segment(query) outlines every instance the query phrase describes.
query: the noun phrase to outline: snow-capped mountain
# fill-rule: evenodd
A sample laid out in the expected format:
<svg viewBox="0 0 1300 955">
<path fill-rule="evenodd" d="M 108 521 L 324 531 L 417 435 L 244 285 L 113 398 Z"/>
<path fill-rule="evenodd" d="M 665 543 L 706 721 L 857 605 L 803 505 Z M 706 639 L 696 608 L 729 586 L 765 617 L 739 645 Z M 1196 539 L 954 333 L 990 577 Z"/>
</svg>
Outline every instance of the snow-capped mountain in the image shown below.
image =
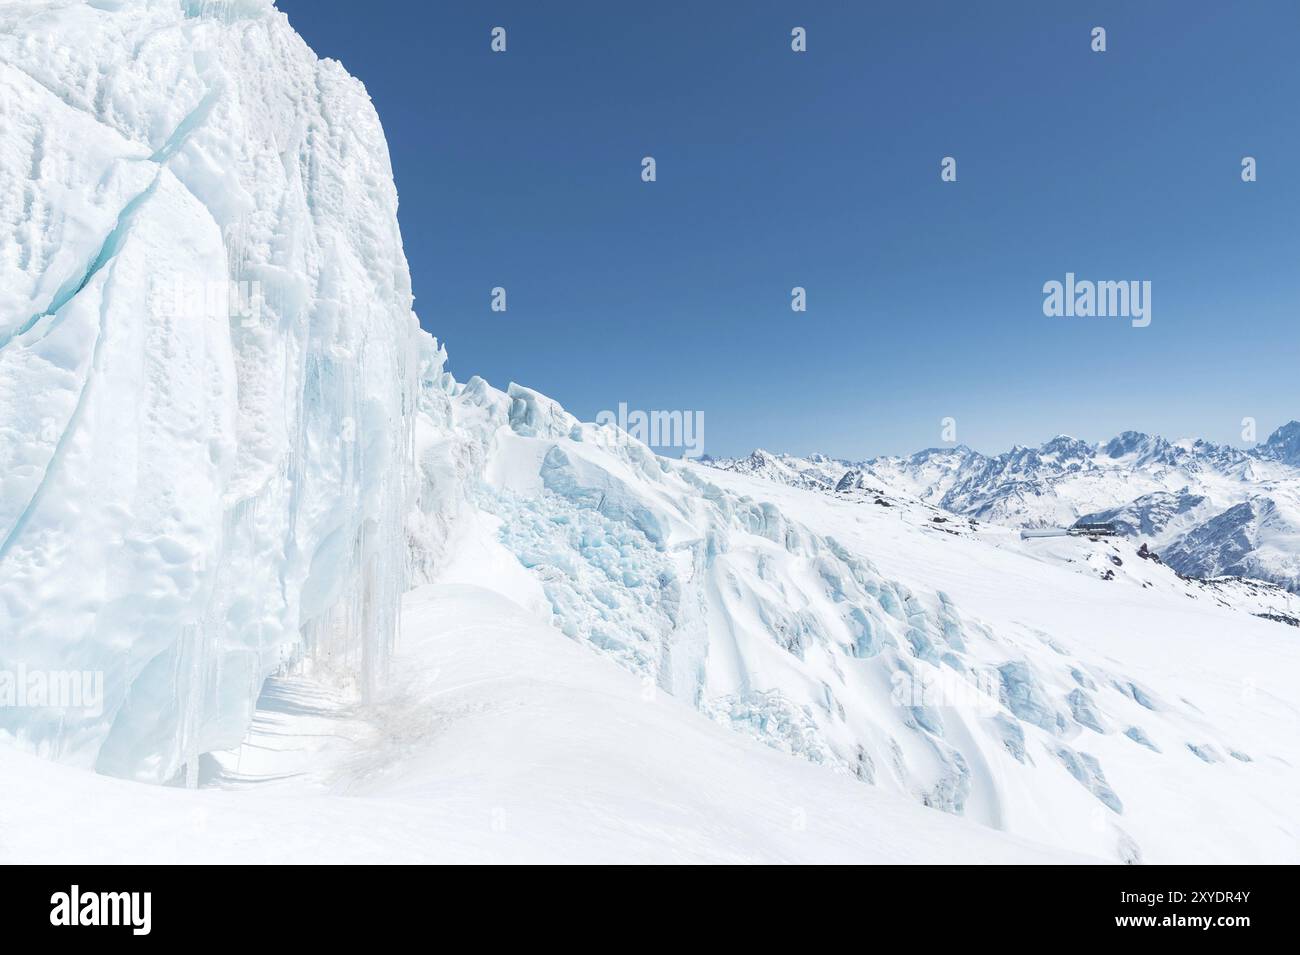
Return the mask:
<svg viewBox="0 0 1300 955">
<path fill-rule="evenodd" d="M 1227 575 L 1245 576 L 1300 590 L 1300 422 L 1289 422 L 1256 447 L 1243 450 L 1199 440 L 1179 442 L 1137 432 L 1127 432 L 1096 446 L 1062 434 L 1037 448 L 1019 447 L 991 458 L 964 446 L 924 450 L 908 457 L 882 457 L 860 462 L 836 461 L 819 454 L 809 459 L 758 452 L 749 458 L 708 461 L 720 469 L 762 476 L 788 486 L 828 486 L 841 493 L 879 485 L 961 515 L 1014 527 L 1068 526 L 1078 521 L 1116 523 L 1123 534 L 1148 542 L 1179 572 L 1204 577 Z"/>
<path fill-rule="evenodd" d="M 1258 450 L 1258 456 L 1294 467 L 1300 467 L 1300 422 L 1292 421 L 1277 429 Z"/>
<path fill-rule="evenodd" d="M 739 473 L 757 475 L 787 486 L 826 490 L 834 489 L 843 474 L 842 463 L 815 454 L 805 459 L 782 454 L 773 454 L 762 449 L 757 449 L 747 457 L 726 461 L 725 468 Z M 724 462 L 716 462 L 706 455 L 702 459 L 704 463 L 724 467 Z"/>
<path fill-rule="evenodd" d="M 1300 759 L 1294 751 L 1300 657 L 1287 593 L 1259 582 L 1188 580 L 1132 543 L 1067 538 L 1034 543 L 984 520 L 1045 488 L 1041 518 L 1193 486 L 1209 499 L 1252 481 L 1249 515 L 1234 515 L 1220 535 L 1267 557 L 1283 531 L 1258 498 L 1290 487 L 1292 432 L 1257 454 L 1217 452 L 1134 437 L 1100 450 L 1066 438 L 990 460 L 963 448 L 853 466 L 761 454 L 722 468 L 661 458 L 610 424 L 582 423 L 534 389 L 451 376 L 443 348 L 416 324 L 384 137 L 364 89 L 335 62 L 319 60 L 267 0 L 48 0 L 0 4 L 0 112 L 5 118 L 0 197 L 0 702 L 18 674 L 99 674 L 104 688 L 98 708 L 34 700 L 0 707 L 0 858 L 37 856 L 52 840 L 70 857 L 197 858 L 732 860 L 1294 861 Z M 1189 534 L 1201 503 L 1174 497 L 1132 517 Z M 185 289 L 230 289 L 236 304 L 195 311 Z M 198 793 L 165 793 L 103 776 L 190 784 Z M 1245 561 L 1234 542 L 1214 559 Z"/>
</svg>

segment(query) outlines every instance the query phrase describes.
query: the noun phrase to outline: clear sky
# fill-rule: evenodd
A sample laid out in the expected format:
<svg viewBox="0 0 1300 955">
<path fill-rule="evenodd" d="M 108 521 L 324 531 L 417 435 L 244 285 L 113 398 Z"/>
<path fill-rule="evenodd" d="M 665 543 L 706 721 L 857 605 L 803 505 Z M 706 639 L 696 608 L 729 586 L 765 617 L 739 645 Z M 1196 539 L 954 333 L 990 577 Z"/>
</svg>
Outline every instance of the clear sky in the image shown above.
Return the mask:
<svg viewBox="0 0 1300 955">
<path fill-rule="evenodd" d="M 1261 436 L 1300 413 L 1300 3 L 1295 0 L 1092 2 L 664 2 L 462 2 L 278 0 L 306 41 L 366 82 L 388 135 L 420 321 L 447 345 L 454 374 L 535 386 L 587 421 L 615 407 L 703 411 L 706 451 L 719 456 L 762 448 L 860 457 L 939 445 L 941 418 L 956 418 L 958 440 L 988 452 L 1065 433 L 1097 441 L 1127 428 L 1241 444 L 1241 418 L 1256 417 Z M 1126 319 L 1045 317 L 1043 284 L 1069 271 L 1082 279 L 1151 281 L 1151 326 L 1135 329 Z M 791 52 L 792 27 L 807 28 L 807 53 Z M 1258 182 L 1241 182 L 1242 157 L 1256 157 Z M 807 312 L 790 310 L 792 286 L 807 288 Z M 492 287 L 507 288 L 507 312 L 490 311 Z M 491 27 L 506 28 L 507 52 L 490 51 Z M 942 157 L 956 157 L 957 182 L 940 181 Z M 641 181 L 641 158 L 656 157 L 657 182 Z M 1090 30 L 1107 28 L 1107 52 L 1092 52 Z"/>
</svg>

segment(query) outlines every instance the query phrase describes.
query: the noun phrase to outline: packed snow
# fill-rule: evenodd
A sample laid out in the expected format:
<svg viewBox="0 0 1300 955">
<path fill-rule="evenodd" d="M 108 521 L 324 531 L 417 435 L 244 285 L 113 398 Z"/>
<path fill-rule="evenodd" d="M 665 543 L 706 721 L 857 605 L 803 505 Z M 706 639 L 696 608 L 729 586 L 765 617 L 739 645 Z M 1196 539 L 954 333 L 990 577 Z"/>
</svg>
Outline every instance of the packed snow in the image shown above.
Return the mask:
<svg viewBox="0 0 1300 955">
<path fill-rule="evenodd" d="M 267 685 L 246 744 L 209 761 L 199 791 L 147 786 L 85 773 L 0 746 L 0 861 L 7 863 L 474 863 L 523 862 L 618 863 L 1041 863 L 1085 861 L 893 797 L 736 736 L 578 645 L 498 593 L 466 583 L 421 588 L 407 595 L 404 643 L 394 658 L 394 681 L 372 704 L 360 704 L 313 680 L 276 678 Z"/>
</svg>

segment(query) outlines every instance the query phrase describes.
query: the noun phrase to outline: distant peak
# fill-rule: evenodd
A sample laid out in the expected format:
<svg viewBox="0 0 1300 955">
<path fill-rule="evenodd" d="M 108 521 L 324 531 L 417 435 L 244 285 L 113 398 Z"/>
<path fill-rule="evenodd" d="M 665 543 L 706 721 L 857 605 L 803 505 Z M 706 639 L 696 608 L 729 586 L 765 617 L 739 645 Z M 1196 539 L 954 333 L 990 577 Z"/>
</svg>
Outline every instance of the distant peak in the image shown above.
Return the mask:
<svg viewBox="0 0 1300 955">
<path fill-rule="evenodd" d="M 913 460 L 924 460 L 933 457 L 955 455 L 965 457 L 974 454 L 971 448 L 963 444 L 958 444 L 940 447 L 932 447 L 916 452 L 911 456 Z"/>
<path fill-rule="evenodd" d="M 1292 420 L 1275 430 L 1266 441 L 1264 447 L 1277 459 L 1292 465 L 1300 465 L 1300 421 Z"/>
<path fill-rule="evenodd" d="M 1300 438 L 1300 421 L 1292 420 L 1276 429 L 1270 436 L 1266 443 L 1270 445 L 1284 444 Z"/>
<path fill-rule="evenodd" d="M 1129 430 L 1121 433 L 1105 445 L 1104 453 L 1108 456 L 1114 458 L 1122 457 L 1135 452 L 1149 452 L 1162 450 L 1168 447 L 1168 443 L 1165 439 L 1143 432 Z"/>
</svg>

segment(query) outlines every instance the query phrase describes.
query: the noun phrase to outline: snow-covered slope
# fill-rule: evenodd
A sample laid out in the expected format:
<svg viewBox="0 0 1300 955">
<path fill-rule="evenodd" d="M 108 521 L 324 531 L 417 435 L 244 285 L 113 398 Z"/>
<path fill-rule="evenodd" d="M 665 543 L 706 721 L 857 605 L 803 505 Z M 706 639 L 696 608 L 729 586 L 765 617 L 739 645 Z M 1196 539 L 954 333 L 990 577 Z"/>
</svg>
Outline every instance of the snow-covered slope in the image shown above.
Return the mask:
<svg viewBox="0 0 1300 955">
<path fill-rule="evenodd" d="M 1204 577 L 1235 575 L 1273 582 L 1300 592 L 1300 432 L 1300 423 L 1292 422 L 1276 430 L 1265 442 L 1247 451 L 1200 441 L 1171 442 L 1159 437 L 1129 431 L 1100 446 L 1059 435 L 1038 448 L 1018 447 L 992 458 L 962 446 L 926 450 L 907 457 L 881 457 L 862 462 L 835 461 L 819 454 L 807 459 L 758 451 L 748 458 L 707 461 L 722 470 L 759 475 L 786 486 L 827 486 L 841 492 L 881 486 L 962 515 L 1015 527 L 1067 526 L 1078 520 L 1117 522 L 1122 532 L 1155 547 L 1179 572 Z"/>
<path fill-rule="evenodd" d="M 208 763 L 199 791 L 143 786 L 82 772 L 0 746 L 0 863 L 631 863 L 1049 863 L 1081 860 L 896 798 L 736 736 L 565 638 L 495 591 L 466 584 L 448 584 L 414 591 L 406 597 L 405 640 L 394 659 L 394 683 L 367 706 L 343 700 L 325 684 L 301 679 L 277 679 L 267 684 L 247 744 Z"/>
<path fill-rule="evenodd" d="M 46 753 L 116 774 L 164 781 L 204 752 L 239 740 L 266 674 L 304 649 L 351 654 L 378 680 L 395 633 L 397 598 L 405 586 L 402 519 L 408 503 L 409 449 L 419 348 L 385 139 L 364 89 L 335 62 L 319 60 L 267 1 L 55 0 L 0 3 L 0 637 L 0 671 L 103 672 L 103 712 L 0 707 L 0 728 Z"/>
<path fill-rule="evenodd" d="M 568 635 L 725 726 L 868 786 L 1064 850 L 1122 861 L 1291 858 L 1295 834 L 1288 804 L 1297 798 L 1296 701 L 1290 683 L 1300 672 L 1300 653 L 1291 628 L 1255 615 L 1286 596 L 1209 589 L 1126 547 L 1070 538 L 1038 549 L 1008 530 L 944 517 L 944 511 L 882 490 L 870 500 L 657 457 L 609 427 L 581 424 L 544 396 L 516 385 L 501 393 L 477 378 L 462 385 L 443 375 L 430 390 L 418 441 L 426 486 L 464 489 L 448 529 L 412 544 L 438 580 L 447 560 L 475 567 L 469 581 L 508 590 L 515 601 Z"/>
<path fill-rule="evenodd" d="M 730 471 L 662 459 L 610 426 L 584 425 L 537 391 L 448 375 L 443 351 L 415 325 L 384 139 L 363 89 L 336 64 L 316 59 L 279 14 L 261 0 L 0 3 L 0 109 L 3 113 L 0 371 L 0 672 L 102 672 L 107 696 L 100 711 L 40 705 L 0 708 L 0 853 L 50 859 L 51 828 L 98 835 L 62 850 L 81 861 L 102 845 L 107 858 L 590 859 L 1102 859 L 1112 861 L 1295 861 L 1299 650 L 1275 587 L 1184 581 L 1165 564 L 1089 540 L 1022 542 L 1014 532 L 938 509 L 981 462 L 934 453 L 917 472 L 859 470 L 846 485 L 822 459 L 805 481 L 790 460 L 763 456 Z M 1080 476 L 1099 453 L 1064 438 L 1001 471 Z M 257 307 L 238 294 L 213 314 L 170 290 L 225 287 L 257 281 Z M 1282 439 L 1275 455 L 1223 464 L 1283 484 L 1292 444 Z M 389 667 L 402 591 L 412 582 L 430 586 L 409 596 L 400 667 Z M 1127 442 L 1110 455 L 1114 472 L 1166 451 Z M 82 770 L 190 784 L 199 792 L 143 787 Z M 128 805 L 134 818 L 108 839 L 97 828 Z M 199 834 L 177 843 L 176 820 L 198 813 Z M 310 741 L 333 733 L 354 742 L 318 751 Z"/>
</svg>

